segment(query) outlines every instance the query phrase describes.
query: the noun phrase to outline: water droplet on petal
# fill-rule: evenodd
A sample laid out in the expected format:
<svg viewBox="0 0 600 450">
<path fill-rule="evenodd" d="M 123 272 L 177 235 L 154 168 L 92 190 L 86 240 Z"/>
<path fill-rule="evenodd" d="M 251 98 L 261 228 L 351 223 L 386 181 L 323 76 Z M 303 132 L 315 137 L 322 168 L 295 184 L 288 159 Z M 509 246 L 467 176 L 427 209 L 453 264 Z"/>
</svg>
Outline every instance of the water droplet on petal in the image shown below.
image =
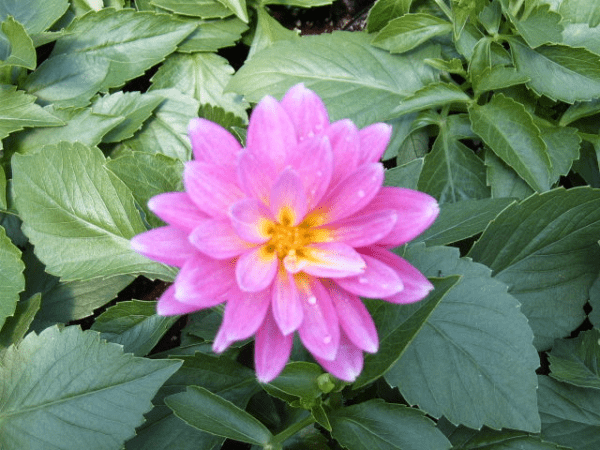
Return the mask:
<svg viewBox="0 0 600 450">
<path fill-rule="evenodd" d="M 324 344 L 328 344 L 332 341 L 332 337 L 328 335 L 323 338 L 323 342 Z"/>
<path fill-rule="evenodd" d="M 359 277 L 358 280 L 358 282 L 362 284 L 366 284 L 368 281 L 368 279 L 364 277 Z"/>
<path fill-rule="evenodd" d="M 316 174 L 319 178 L 320 177 L 323 175 L 322 171 L 317 171 Z"/>
<path fill-rule="evenodd" d="M 366 195 L 364 190 L 359 190 L 358 192 L 358 196 L 361 198 L 365 197 L 365 195 Z"/>
<path fill-rule="evenodd" d="M 314 137 L 315 133 L 313 131 L 309 131 L 308 133 L 308 137 L 310 138 Z"/>
<path fill-rule="evenodd" d="M 314 305 L 316 304 L 317 300 L 315 296 L 309 296 L 307 300 L 309 304 Z"/>
<path fill-rule="evenodd" d="M 319 123 L 320 124 L 318 124 L 315 126 L 315 130 L 319 131 L 323 129 L 323 125 Z"/>
</svg>

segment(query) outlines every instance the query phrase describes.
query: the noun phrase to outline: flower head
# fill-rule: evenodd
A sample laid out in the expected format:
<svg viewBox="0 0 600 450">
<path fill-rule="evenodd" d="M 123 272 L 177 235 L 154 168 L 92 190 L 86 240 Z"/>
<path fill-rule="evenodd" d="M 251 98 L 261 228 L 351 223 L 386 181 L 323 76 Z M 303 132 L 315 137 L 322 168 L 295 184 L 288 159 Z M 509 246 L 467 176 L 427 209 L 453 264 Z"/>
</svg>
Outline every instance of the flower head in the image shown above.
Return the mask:
<svg viewBox="0 0 600 450">
<path fill-rule="evenodd" d="M 394 303 L 411 303 L 424 298 L 433 287 L 421 273 L 389 249 L 408 242 L 432 224 L 439 211 L 436 200 L 426 194 L 407 189 L 382 186 L 385 171 L 379 161 L 390 139 L 391 127 L 380 122 L 359 130 L 349 119 L 330 123 L 326 108 L 318 96 L 300 84 L 290 89 L 280 103 L 268 96 L 256 106 L 249 123 L 245 149 L 223 127 L 203 119 L 194 119 L 188 128 L 195 159 L 185 164 L 184 179 L 185 192 L 164 193 L 150 199 L 149 208 L 169 225 L 136 236 L 132 241 L 133 248 L 149 258 L 181 268 L 172 286 L 160 297 L 157 308 L 160 315 L 185 314 L 226 302 L 223 321 L 212 348 L 222 353 L 231 343 L 255 335 L 255 363 L 258 379 L 266 383 L 277 376 L 288 360 L 295 331 L 306 348 L 325 369 L 342 380 L 353 381 L 362 370 L 363 352 L 377 352 L 379 339 L 372 319 L 359 297 L 379 298 Z"/>
</svg>

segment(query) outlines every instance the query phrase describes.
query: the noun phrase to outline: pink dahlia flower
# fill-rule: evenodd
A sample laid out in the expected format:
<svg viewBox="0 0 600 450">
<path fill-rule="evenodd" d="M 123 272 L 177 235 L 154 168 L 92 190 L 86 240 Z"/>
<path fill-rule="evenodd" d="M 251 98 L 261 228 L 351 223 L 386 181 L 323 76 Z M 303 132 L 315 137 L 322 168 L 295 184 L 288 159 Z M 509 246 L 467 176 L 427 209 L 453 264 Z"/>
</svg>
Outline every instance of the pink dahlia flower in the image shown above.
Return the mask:
<svg viewBox="0 0 600 450">
<path fill-rule="evenodd" d="M 195 160 L 185 163 L 184 180 L 185 191 L 160 194 L 149 201 L 149 208 L 169 225 L 137 235 L 132 241 L 133 249 L 152 259 L 181 268 L 173 284 L 159 299 L 157 309 L 160 315 L 186 314 L 226 302 L 223 321 L 213 345 L 214 352 L 223 352 L 231 343 L 255 335 L 255 367 L 259 381 L 268 382 L 280 374 L 289 357 L 296 330 L 302 343 L 325 369 L 342 380 L 354 381 L 363 368 L 363 352 L 377 352 L 379 339 L 372 318 L 359 297 L 379 298 L 394 303 L 410 303 L 423 299 L 433 287 L 419 271 L 388 249 L 407 243 L 431 225 L 439 211 L 436 200 L 426 194 L 407 189 L 382 186 L 385 171 L 379 161 L 390 139 L 391 127 L 379 122 L 359 131 L 349 119 L 330 123 L 326 108 L 318 96 L 300 84 L 290 89 L 280 102 L 266 96 L 254 109 L 249 123 L 245 149 L 223 127 L 203 119 L 194 119 L 188 128 Z"/>
</svg>

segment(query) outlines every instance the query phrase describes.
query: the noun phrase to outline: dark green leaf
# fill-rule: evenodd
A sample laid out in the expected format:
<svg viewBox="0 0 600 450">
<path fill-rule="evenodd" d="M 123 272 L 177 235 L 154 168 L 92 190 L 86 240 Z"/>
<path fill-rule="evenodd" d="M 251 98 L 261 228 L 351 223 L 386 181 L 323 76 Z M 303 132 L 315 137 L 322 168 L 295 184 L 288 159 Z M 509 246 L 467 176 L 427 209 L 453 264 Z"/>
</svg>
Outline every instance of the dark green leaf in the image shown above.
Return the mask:
<svg viewBox="0 0 600 450">
<path fill-rule="evenodd" d="M 178 45 L 178 52 L 190 53 L 199 52 L 215 52 L 221 48 L 234 46 L 236 42 L 240 40 L 243 33 L 248 30 L 248 25 L 236 17 L 231 17 L 220 20 L 202 20 L 190 19 L 189 22 L 198 25 L 197 29 L 193 32 L 183 41 Z"/>
<path fill-rule="evenodd" d="M 35 295 L 26 300 L 18 302 L 13 316 L 8 317 L 0 332 L 0 355 L 2 352 L 1 347 L 6 348 L 13 344 L 16 344 L 22 340 L 26 334 L 33 320 L 41 305 L 41 294 L 35 294 Z"/>
<path fill-rule="evenodd" d="M 409 113 L 431 108 L 441 107 L 445 105 L 450 105 L 454 103 L 467 103 L 471 102 L 471 98 L 458 87 L 453 84 L 439 82 L 437 83 L 432 83 L 417 91 L 412 95 L 400 101 L 400 104 L 390 113 L 390 117 L 401 116 Z"/>
<path fill-rule="evenodd" d="M 221 4 L 228 8 L 231 11 L 240 19 L 244 22 L 248 24 L 249 18 L 246 4 L 246 0 L 218 0 Z"/>
<path fill-rule="evenodd" d="M 265 386 L 270 394 L 276 396 L 279 391 L 288 396 L 301 399 L 302 405 L 310 407 L 322 393 L 316 380 L 324 371 L 316 364 L 305 362 L 290 362 L 285 367 L 278 377 Z"/>
<path fill-rule="evenodd" d="M 557 183 L 560 177 L 568 174 L 574 161 L 579 159 L 579 149 L 581 140 L 575 128 L 570 128 L 553 126 L 549 124 L 541 122 L 537 124 L 541 132 L 541 136 L 547 147 L 548 153 L 552 163 L 552 174 L 551 183 Z"/>
<path fill-rule="evenodd" d="M 260 0 L 261 5 L 284 5 L 289 7 L 294 6 L 304 8 L 308 8 L 329 5 L 335 0 Z"/>
<path fill-rule="evenodd" d="M 555 341 L 553 348 L 548 357 L 550 364 L 551 376 L 555 379 L 559 381 L 581 387 L 600 389 L 600 329 L 593 329 L 582 333 L 574 339 L 563 339 Z"/>
<path fill-rule="evenodd" d="M 404 165 L 395 167 L 386 171 L 385 176 L 384 185 L 388 186 L 403 187 L 416 190 L 418 181 L 423 165 L 423 158 L 418 158 Z"/>
<path fill-rule="evenodd" d="M 19 298 L 19 293 L 23 291 L 25 287 L 25 279 L 23 273 L 25 266 L 21 258 L 21 252 L 11 241 L 7 236 L 4 228 L 0 226 L 0 329 L 7 318 L 13 315 Z"/>
<path fill-rule="evenodd" d="M 529 9 L 527 16 L 519 19 L 509 13 L 508 15 L 523 39 L 524 39 L 531 48 L 535 48 L 543 44 L 554 43 L 560 43 L 562 40 L 562 35 L 563 27 L 561 23 L 562 19 L 561 15 L 555 12 L 550 10 L 550 5 L 546 4 L 541 4 Z"/>
<path fill-rule="evenodd" d="M 588 102 L 577 102 L 569 107 L 564 113 L 560 119 L 559 126 L 566 126 L 582 118 L 591 116 L 600 113 L 600 99 L 595 99 Z"/>
<path fill-rule="evenodd" d="M 534 193 L 533 189 L 511 168 L 506 164 L 490 150 L 486 148 L 484 160 L 487 170 L 487 183 L 491 188 L 492 198 L 514 198 L 523 199 Z"/>
<path fill-rule="evenodd" d="M 367 29 L 369 33 L 380 31 L 388 22 L 409 12 L 412 0 L 377 0 L 369 12 L 367 20 Z"/>
<path fill-rule="evenodd" d="M 473 88 L 476 94 L 479 95 L 484 92 L 501 89 L 520 84 L 523 84 L 531 80 L 529 77 L 519 72 L 513 68 L 496 65 L 492 67 L 486 67 L 480 72 L 472 74 L 473 82 Z"/>
</svg>

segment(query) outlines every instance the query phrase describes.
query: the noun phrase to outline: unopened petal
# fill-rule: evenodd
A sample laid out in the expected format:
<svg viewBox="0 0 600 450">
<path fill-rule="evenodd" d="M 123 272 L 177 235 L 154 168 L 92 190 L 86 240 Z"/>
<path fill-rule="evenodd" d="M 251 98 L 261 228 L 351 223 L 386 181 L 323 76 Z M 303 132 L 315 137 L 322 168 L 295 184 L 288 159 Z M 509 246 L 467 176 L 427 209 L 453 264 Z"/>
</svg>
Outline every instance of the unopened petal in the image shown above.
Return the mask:
<svg viewBox="0 0 600 450">
<path fill-rule="evenodd" d="M 344 289 L 352 293 L 363 297 L 376 298 L 388 297 L 402 291 L 404 287 L 402 280 L 396 270 L 376 258 L 363 254 L 362 257 L 366 264 L 366 268 L 364 272 L 357 276 L 335 279 L 336 283 Z"/>
<path fill-rule="evenodd" d="M 341 380 L 348 382 L 354 382 L 361 372 L 363 367 L 363 355 L 361 350 L 357 347 L 342 333 L 339 346 L 338 352 L 334 360 L 330 361 L 317 357 L 315 358 L 322 367 L 330 373 Z"/>
<path fill-rule="evenodd" d="M 340 221 L 329 224 L 322 228 L 330 230 L 333 241 L 342 242 L 353 247 L 362 247 L 370 245 L 382 239 L 391 232 L 398 218 L 398 214 L 395 210 L 387 209 L 364 214 L 361 212 Z"/>
<path fill-rule="evenodd" d="M 326 243 L 317 243 L 302 249 L 301 254 L 291 255 L 287 255 L 283 261 L 287 270 L 292 273 L 303 271 L 308 274 L 318 277 L 327 277 L 336 278 L 352 276 L 363 273 L 366 267 L 366 265 L 360 254 L 350 246 L 344 243 L 332 242 Z"/>
<path fill-rule="evenodd" d="M 272 300 L 272 310 L 276 323 L 283 334 L 287 335 L 296 331 L 302 322 L 303 318 L 303 309 L 298 289 L 293 275 L 289 273 L 282 267 L 280 267 L 273 283 Z"/>
<path fill-rule="evenodd" d="M 263 243 L 271 239 L 270 230 L 273 225 L 273 221 L 270 211 L 263 203 L 256 199 L 252 198 L 247 198 L 239 201 L 232 205 L 229 212 L 231 223 L 237 234 L 243 239 L 249 242 L 258 243 Z"/>
<path fill-rule="evenodd" d="M 195 160 L 208 162 L 214 164 L 231 164 L 235 163 L 236 157 L 241 148 L 239 143 L 226 129 L 215 123 L 202 118 L 195 118 L 190 121 L 188 128 L 188 135 L 190 139 Z"/>
<path fill-rule="evenodd" d="M 157 307 L 157 314 L 161 316 L 168 316 L 188 314 L 196 311 L 200 308 L 191 304 L 179 302 L 174 296 L 175 290 L 175 286 L 171 285 L 161 296 L 158 300 Z"/>
<path fill-rule="evenodd" d="M 149 258 L 162 263 L 178 267 L 182 267 L 188 258 L 192 257 L 197 252 L 188 240 L 188 234 L 184 231 L 178 228 L 171 226 L 166 226 L 153 229 L 136 236 L 131 239 L 131 246 L 133 250 Z"/>
<path fill-rule="evenodd" d="M 199 223 L 189 236 L 190 243 L 198 250 L 207 255 L 217 259 L 228 259 L 243 254 L 257 245 L 250 243 L 240 238 L 229 220 L 206 219 Z"/>
<path fill-rule="evenodd" d="M 302 181 L 297 173 L 292 169 L 287 167 L 280 175 L 274 184 L 271 190 L 270 201 L 271 212 L 278 222 L 286 226 L 296 226 L 303 220 L 307 210 L 307 200 Z"/>
<path fill-rule="evenodd" d="M 238 286 L 242 291 L 249 292 L 257 292 L 266 289 L 272 282 L 276 274 L 278 263 L 278 259 L 275 253 L 268 252 L 265 246 L 261 246 L 246 253 L 240 256 L 236 265 L 236 277 Z"/>
<path fill-rule="evenodd" d="M 323 131 L 329 123 L 328 113 L 320 97 L 300 83 L 291 88 L 284 96 L 281 101 L 281 105 L 287 113 L 295 127 L 297 138 L 300 142 L 313 137 Z"/>
<path fill-rule="evenodd" d="M 360 146 L 360 154 L 359 165 L 362 164 L 372 162 L 378 162 L 382 157 L 389 143 L 392 131 L 392 127 L 390 125 L 383 123 L 376 123 L 359 130 Z"/>
<path fill-rule="evenodd" d="M 331 181 L 331 187 L 336 185 L 359 167 L 360 148 L 360 143 L 358 129 L 350 119 L 344 119 L 333 123 L 326 129 L 325 134 L 328 138 L 331 146 L 333 157 L 333 163 Z"/>
<path fill-rule="evenodd" d="M 234 264 L 229 260 L 216 260 L 207 256 L 198 253 L 187 260 L 176 277 L 175 284 L 175 295 L 176 299 L 184 303 L 196 305 L 198 309 L 206 308 L 214 306 L 224 301 L 226 295 L 231 289 L 235 288 L 235 279 Z"/>
<path fill-rule="evenodd" d="M 162 220 L 169 224 L 190 232 L 196 225 L 198 221 L 209 217 L 206 213 L 202 212 L 190 198 L 186 192 L 168 192 L 152 197 L 148 202 L 148 206 L 151 211 Z"/>
<path fill-rule="evenodd" d="M 268 312 L 263 323 L 256 333 L 255 344 L 255 368 L 258 380 L 262 383 L 268 383 L 278 376 L 285 366 L 289 358 L 291 352 L 293 341 L 293 335 L 291 334 L 286 336 L 282 334 L 270 312 Z"/>
</svg>

